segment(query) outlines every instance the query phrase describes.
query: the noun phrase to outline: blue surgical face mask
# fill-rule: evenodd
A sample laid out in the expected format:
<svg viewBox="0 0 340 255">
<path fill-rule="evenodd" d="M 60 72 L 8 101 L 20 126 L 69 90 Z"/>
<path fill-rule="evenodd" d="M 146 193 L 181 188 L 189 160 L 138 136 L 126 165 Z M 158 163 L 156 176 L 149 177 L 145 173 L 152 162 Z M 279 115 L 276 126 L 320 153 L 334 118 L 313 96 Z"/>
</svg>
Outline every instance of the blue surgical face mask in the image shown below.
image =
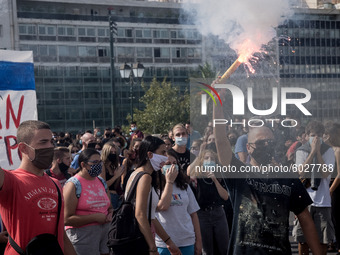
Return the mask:
<svg viewBox="0 0 340 255">
<path fill-rule="evenodd" d="M 309 144 L 311 145 L 315 137 L 309 137 Z M 320 142 L 321 145 L 323 141 L 322 138 L 319 138 Z"/>
<path fill-rule="evenodd" d="M 132 131 L 136 131 L 137 129 L 137 127 L 132 127 L 131 129 Z"/>
<path fill-rule="evenodd" d="M 176 137 L 175 139 L 175 143 L 179 146 L 186 146 L 187 144 L 187 137 Z"/>
<path fill-rule="evenodd" d="M 208 170 L 213 169 L 214 170 L 216 166 L 216 162 L 208 160 L 204 160 L 203 164 L 203 168 L 204 166 L 205 170 Z"/>
<path fill-rule="evenodd" d="M 97 132 L 96 136 L 99 137 L 101 136 L 101 132 Z"/>
<path fill-rule="evenodd" d="M 166 171 L 171 168 L 172 165 L 163 165 L 162 170 L 162 174 L 165 175 L 166 175 Z M 179 168 L 177 164 L 176 165 L 175 163 L 175 168 L 178 172 Z"/>
</svg>

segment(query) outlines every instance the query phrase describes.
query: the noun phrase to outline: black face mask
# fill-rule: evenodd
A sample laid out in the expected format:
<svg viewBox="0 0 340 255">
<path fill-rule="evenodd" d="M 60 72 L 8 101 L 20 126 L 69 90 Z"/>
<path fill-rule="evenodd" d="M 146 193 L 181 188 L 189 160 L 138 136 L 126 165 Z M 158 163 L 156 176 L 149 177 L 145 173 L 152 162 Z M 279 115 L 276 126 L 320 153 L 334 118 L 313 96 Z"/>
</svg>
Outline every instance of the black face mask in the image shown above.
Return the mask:
<svg viewBox="0 0 340 255">
<path fill-rule="evenodd" d="M 63 163 L 58 164 L 58 166 L 61 172 L 63 173 L 67 173 L 67 171 L 69 168 L 69 166 L 68 166 L 62 162 Z"/>
<path fill-rule="evenodd" d="M 115 163 L 116 161 L 116 159 L 117 155 L 115 154 L 110 154 L 109 153 L 108 158 L 111 163 Z"/>
<path fill-rule="evenodd" d="M 231 139 L 228 138 L 230 143 L 232 146 L 236 144 L 237 138 L 229 138 Z"/>
<path fill-rule="evenodd" d="M 95 149 L 96 143 L 89 143 L 88 146 L 88 148 Z"/>
<path fill-rule="evenodd" d="M 216 146 L 215 142 L 214 142 L 207 144 L 206 149 L 212 150 L 213 152 L 217 152 Z"/>
<path fill-rule="evenodd" d="M 251 157 L 255 159 L 257 163 L 261 164 L 262 165 L 268 165 L 272 160 L 274 153 L 274 147 L 272 146 L 268 146 L 269 145 L 259 148 L 254 148 L 253 153 L 252 151 Z"/>
</svg>

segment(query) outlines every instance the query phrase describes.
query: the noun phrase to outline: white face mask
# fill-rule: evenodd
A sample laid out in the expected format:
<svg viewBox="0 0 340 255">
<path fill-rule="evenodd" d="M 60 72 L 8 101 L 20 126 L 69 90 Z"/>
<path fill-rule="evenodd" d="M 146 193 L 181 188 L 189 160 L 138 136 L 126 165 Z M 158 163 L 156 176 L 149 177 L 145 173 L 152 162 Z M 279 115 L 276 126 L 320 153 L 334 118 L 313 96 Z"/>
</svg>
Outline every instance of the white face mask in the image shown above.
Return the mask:
<svg viewBox="0 0 340 255">
<path fill-rule="evenodd" d="M 151 159 L 150 157 L 150 162 L 152 166 L 155 171 L 159 171 L 161 168 L 161 164 L 167 161 L 168 159 L 168 157 L 164 156 L 159 154 L 153 153 L 153 157 Z"/>
<path fill-rule="evenodd" d="M 179 146 L 186 146 L 187 144 L 187 137 L 176 137 L 175 139 L 175 143 Z"/>
</svg>

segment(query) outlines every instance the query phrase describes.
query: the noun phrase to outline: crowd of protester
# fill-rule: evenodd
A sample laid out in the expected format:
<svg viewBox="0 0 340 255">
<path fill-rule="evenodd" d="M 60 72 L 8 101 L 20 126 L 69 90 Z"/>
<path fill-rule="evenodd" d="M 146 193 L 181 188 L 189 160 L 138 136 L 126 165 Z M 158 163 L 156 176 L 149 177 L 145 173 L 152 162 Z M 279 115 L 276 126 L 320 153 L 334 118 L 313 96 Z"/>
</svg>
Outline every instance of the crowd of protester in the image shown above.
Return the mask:
<svg viewBox="0 0 340 255">
<path fill-rule="evenodd" d="M 294 238 L 299 244 L 299 254 L 308 254 L 309 248 L 314 251 L 319 248 L 310 244 L 314 229 L 306 236 L 302 214 L 308 209 L 312 217 L 323 255 L 335 245 L 340 245 L 339 180 L 340 152 L 340 124 L 311 121 L 303 127 L 298 119 L 296 127 L 288 128 L 280 126 L 280 120 L 269 123 L 273 126 L 260 128 L 249 128 L 242 125 L 227 126 L 218 134 L 210 121 L 200 134 L 189 121 L 170 128 L 167 134 L 148 136 L 144 135 L 135 122 L 131 123 L 130 134 L 123 134 L 121 127 L 88 130 L 81 134 L 73 135 L 67 132 L 52 133 L 55 148 L 51 167 L 44 172 L 60 181 L 65 201 L 64 216 L 66 234 L 78 255 L 95 254 L 110 254 L 107 245 L 109 223 L 113 212 L 118 208 L 126 196 L 132 181 L 141 172 L 149 174 L 141 176 L 137 186 L 136 201 L 136 217 L 145 238 L 145 247 L 139 247 L 139 254 L 203 254 L 207 255 L 220 254 L 251 254 L 260 248 L 260 254 L 267 254 L 276 244 L 263 244 L 263 247 L 241 248 L 253 245 L 239 239 L 258 233 L 237 233 L 243 229 L 242 208 L 242 200 L 236 209 L 238 201 L 235 197 L 242 196 L 243 190 L 239 190 L 242 184 L 228 180 L 227 176 L 216 176 L 212 171 L 196 171 L 197 166 L 212 167 L 225 164 L 246 165 L 274 164 L 287 165 L 326 164 L 334 169 L 333 174 L 321 176 L 318 183 L 301 171 L 297 179 L 304 190 L 295 191 L 302 196 L 301 208 L 290 206 L 287 211 L 292 210 L 297 216 L 293 233 Z M 275 225 L 275 221 L 270 223 L 272 228 L 283 228 L 286 234 L 285 225 Z M 255 223 L 249 226 L 248 232 L 257 232 Z M 0 232 L 0 242 L 7 242 Z M 147 212 L 149 205 L 152 210 L 151 216 Z M 299 203 L 293 199 L 286 203 Z M 291 254 L 281 250 L 281 254 Z M 340 253 L 340 246 L 335 248 Z"/>
</svg>

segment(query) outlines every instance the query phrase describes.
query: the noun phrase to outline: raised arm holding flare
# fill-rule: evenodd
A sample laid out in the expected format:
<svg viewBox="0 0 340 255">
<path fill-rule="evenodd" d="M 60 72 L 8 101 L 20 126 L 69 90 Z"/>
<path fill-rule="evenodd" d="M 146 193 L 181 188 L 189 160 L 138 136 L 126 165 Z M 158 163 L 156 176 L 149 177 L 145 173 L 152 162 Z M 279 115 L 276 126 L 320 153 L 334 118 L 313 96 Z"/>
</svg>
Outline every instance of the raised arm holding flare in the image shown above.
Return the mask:
<svg viewBox="0 0 340 255">
<path fill-rule="evenodd" d="M 214 124 L 213 132 L 214 132 L 215 137 L 215 141 L 218 157 L 219 160 L 222 165 L 227 166 L 229 165 L 232 159 L 232 151 L 230 143 L 228 139 L 227 138 L 227 134 L 226 130 L 227 130 L 226 124 L 220 124 L 216 125 Z M 220 105 L 215 105 L 214 103 L 213 108 L 213 120 L 218 119 L 224 119 L 223 107 Z M 225 89 L 221 90 L 220 91 L 220 96 L 223 101 L 225 97 Z"/>
<path fill-rule="evenodd" d="M 302 184 L 297 178 L 293 179 L 288 179 L 278 178 L 272 175 L 264 175 L 260 172 L 250 172 L 246 173 L 239 171 L 243 168 L 248 167 L 261 170 L 263 166 L 272 166 L 272 159 L 273 151 L 272 146 L 275 142 L 273 133 L 271 129 L 265 126 L 250 129 L 248 137 L 247 149 L 250 156 L 251 156 L 250 165 L 245 165 L 234 157 L 226 133 L 226 125 L 218 124 L 214 126 L 215 141 L 219 160 L 223 166 L 232 166 L 237 170 L 236 175 L 227 172 L 222 174 L 229 191 L 229 197 L 233 206 L 234 215 L 233 220 L 233 226 L 229 243 L 228 255 L 233 255 L 242 254 L 246 255 L 261 254 L 272 254 L 291 255 L 291 248 L 289 238 L 289 226 L 288 222 L 290 210 L 296 215 L 301 222 L 302 228 L 305 234 L 306 240 L 314 254 L 322 255 L 321 248 L 315 227 L 307 209 L 312 202 L 308 194 Z M 224 119 L 222 106 L 214 106 L 213 111 L 213 119 Z M 225 98 L 224 91 L 221 91 L 221 98 Z"/>
</svg>

